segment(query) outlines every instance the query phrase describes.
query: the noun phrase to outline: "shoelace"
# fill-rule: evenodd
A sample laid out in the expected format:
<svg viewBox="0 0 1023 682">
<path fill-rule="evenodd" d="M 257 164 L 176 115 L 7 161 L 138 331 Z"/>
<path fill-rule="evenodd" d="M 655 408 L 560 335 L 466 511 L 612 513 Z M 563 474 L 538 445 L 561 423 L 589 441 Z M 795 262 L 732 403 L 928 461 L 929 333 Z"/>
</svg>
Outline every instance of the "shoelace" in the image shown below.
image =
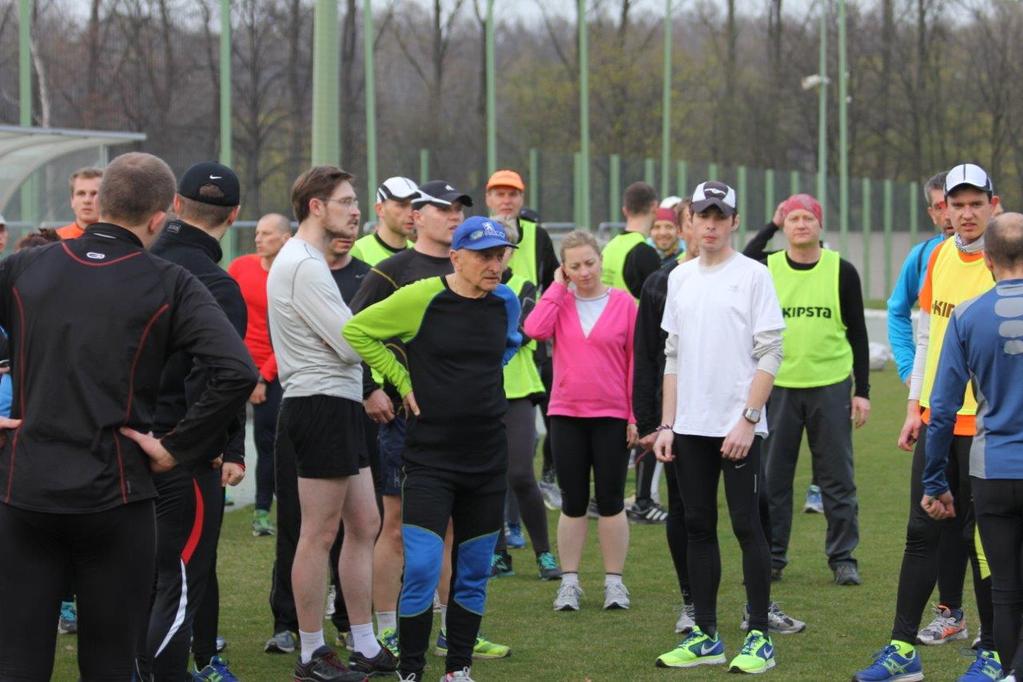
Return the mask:
<svg viewBox="0 0 1023 682">
<path fill-rule="evenodd" d="M 540 567 L 544 569 L 554 569 L 557 567 L 557 563 L 552 554 L 548 552 L 540 554 L 539 561 Z"/>
<path fill-rule="evenodd" d="M 747 655 L 754 655 L 757 649 L 759 649 L 762 643 L 766 640 L 762 637 L 752 637 L 754 638 L 747 637 L 742 648 L 741 653 Z"/>
</svg>

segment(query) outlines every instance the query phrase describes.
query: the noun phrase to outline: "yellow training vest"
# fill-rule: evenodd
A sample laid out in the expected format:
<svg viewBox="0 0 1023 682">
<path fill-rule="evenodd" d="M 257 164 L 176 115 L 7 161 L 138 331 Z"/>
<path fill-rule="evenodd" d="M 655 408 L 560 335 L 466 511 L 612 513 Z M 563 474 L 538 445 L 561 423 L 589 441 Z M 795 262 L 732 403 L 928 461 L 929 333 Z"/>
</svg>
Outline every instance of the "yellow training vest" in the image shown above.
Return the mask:
<svg viewBox="0 0 1023 682">
<path fill-rule="evenodd" d="M 518 222 L 520 233 L 520 239 L 509 261 L 508 266 L 514 274 L 520 276 L 534 284 L 539 286 L 536 244 L 538 227 L 536 223 L 520 218 Z"/>
<path fill-rule="evenodd" d="M 627 256 L 636 246 L 646 241 L 644 236 L 637 232 L 623 232 L 612 239 L 604 248 L 602 252 L 602 282 L 607 285 L 631 293 L 624 279 L 624 268 Z"/>
</svg>

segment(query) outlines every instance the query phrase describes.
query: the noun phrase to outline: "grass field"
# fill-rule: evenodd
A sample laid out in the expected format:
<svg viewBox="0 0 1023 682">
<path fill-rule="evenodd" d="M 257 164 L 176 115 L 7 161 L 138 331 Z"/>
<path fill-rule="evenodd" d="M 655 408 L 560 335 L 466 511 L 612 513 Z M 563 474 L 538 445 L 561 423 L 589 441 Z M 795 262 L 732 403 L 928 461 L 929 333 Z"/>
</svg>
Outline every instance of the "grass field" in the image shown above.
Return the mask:
<svg viewBox="0 0 1023 682">
<path fill-rule="evenodd" d="M 823 553 L 825 521 L 821 515 L 795 515 L 790 563 L 783 581 L 772 586 L 772 596 L 789 613 L 809 623 L 805 633 L 775 637 L 778 665 L 766 677 L 789 681 L 846 680 L 887 642 L 890 631 L 908 507 L 909 456 L 894 446 L 904 413 L 905 392 L 891 370 L 873 374 L 873 412 L 870 423 L 855 435 L 862 543 L 857 553 L 864 584 L 858 587 L 835 587 Z M 473 678 L 484 681 L 716 680 L 726 674 L 723 667 L 690 671 L 655 669 L 653 660 L 677 642 L 673 630 L 679 597 L 661 526 L 632 526 L 632 542 L 625 578 L 632 595 L 632 609 L 625 612 L 602 612 L 602 577 L 593 521 L 580 578 L 586 594 L 580 613 L 555 613 L 550 606 L 557 585 L 536 580 L 530 549 L 514 551 L 517 575 L 491 582 L 484 632 L 491 639 L 513 646 L 510 659 L 477 662 Z M 230 642 L 226 654 L 235 673 L 246 682 L 289 680 L 294 658 L 263 654 L 263 645 L 272 628 L 267 598 L 274 541 L 250 536 L 248 509 L 227 514 L 220 548 L 221 632 Z M 720 531 L 724 572 L 719 600 L 719 620 L 728 655 L 733 656 L 742 642 L 739 626 L 743 602 L 739 552 L 723 507 Z M 955 644 L 922 651 L 927 680 L 955 680 L 970 663 Z M 60 636 L 54 680 L 77 680 L 74 636 Z M 803 492 L 811 476 L 806 452 L 797 473 L 796 489 Z M 442 659 L 431 657 L 426 679 L 438 679 L 443 671 Z M 965 591 L 972 638 L 977 624 L 969 584 Z M 553 539 L 557 516 L 549 513 Z M 327 636 L 331 641 L 335 633 L 327 623 Z"/>
</svg>

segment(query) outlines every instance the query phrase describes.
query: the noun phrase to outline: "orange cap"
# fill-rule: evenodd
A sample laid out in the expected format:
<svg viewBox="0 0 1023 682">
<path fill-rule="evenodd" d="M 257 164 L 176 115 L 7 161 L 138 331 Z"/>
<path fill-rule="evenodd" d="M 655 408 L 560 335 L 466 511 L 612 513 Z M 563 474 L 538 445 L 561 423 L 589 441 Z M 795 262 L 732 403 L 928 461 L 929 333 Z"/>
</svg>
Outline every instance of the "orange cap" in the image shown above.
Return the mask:
<svg viewBox="0 0 1023 682">
<path fill-rule="evenodd" d="M 523 181 L 518 173 L 512 170 L 497 170 L 489 179 L 486 186 L 487 190 L 497 187 L 510 187 L 522 191 L 526 189 Z"/>
</svg>

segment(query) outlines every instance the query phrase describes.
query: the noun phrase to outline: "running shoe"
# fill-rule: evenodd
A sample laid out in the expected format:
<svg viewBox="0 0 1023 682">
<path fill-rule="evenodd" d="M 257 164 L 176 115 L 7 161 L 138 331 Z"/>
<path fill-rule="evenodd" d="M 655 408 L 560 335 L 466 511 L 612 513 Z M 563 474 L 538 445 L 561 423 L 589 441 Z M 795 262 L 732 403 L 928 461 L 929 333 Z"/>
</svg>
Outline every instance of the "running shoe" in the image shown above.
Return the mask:
<svg viewBox="0 0 1023 682">
<path fill-rule="evenodd" d="M 58 634 L 77 634 L 77 615 L 75 603 L 65 601 L 61 603 L 58 622 L 58 626 L 57 630 Z"/>
<path fill-rule="evenodd" d="M 631 523 L 642 524 L 649 524 L 653 525 L 666 523 L 668 516 L 667 512 L 658 504 L 652 501 L 644 503 L 636 503 L 630 506 L 627 510 L 627 517 Z"/>
<path fill-rule="evenodd" d="M 734 657 L 729 665 L 729 672 L 738 673 L 758 674 L 766 672 L 775 666 L 774 649 L 771 639 L 759 630 L 751 630 L 747 635 L 740 653 Z"/>
<path fill-rule="evenodd" d="M 768 618 L 769 632 L 780 634 L 793 634 L 801 632 L 806 628 L 806 623 L 785 614 L 780 608 L 777 602 L 771 602 L 768 612 Z M 749 607 L 747 604 L 744 608 L 744 616 L 739 628 L 743 631 L 749 630 Z"/>
<path fill-rule="evenodd" d="M 1003 669 L 997 652 L 982 649 L 978 649 L 976 653 L 976 657 L 974 661 L 963 675 L 958 678 L 958 682 L 989 682 L 1003 679 Z"/>
<path fill-rule="evenodd" d="M 1018 678 L 1014 671 L 1002 679 L 1002 682 L 1017 682 L 1018 679 L 1023 679 L 1023 678 Z"/>
<path fill-rule="evenodd" d="M 577 584 L 568 584 L 562 583 L 559 588 L 555 599 L 553 605 L 555 611 L 578 611 L 580 607 L 579 602 L 584 590 Z"/>
<path fill-rule="evenodd" d="M 522 533 L 521 524 L 515 523 L 517 524 L 508 524 L 505 535 L 508 548 L 513 549 L 521 549 L 526 547 L 526 541 Z"/>
<path fill-rule="evenodd" d="M 379 639 L 382 645 L 392 652 L 392 654 L 397 657 L 400 651 L 399 647 L 397 631 L 391 628 L 386 628 L 380 634 Z"/>
<path fill-rule="evenodd" d="M 943 604 L 938 604 L 933 609 L 935 616 L 929 624 L 918 632 L 917 641 L 925 645 L 940 645 L 949 642 L 968 638 L 968 633 L 965 616 L 962 609 L 952 609 Z"/>
<path fill-rule="evenodd" d="M 366 682 L 368 678 L 365 673 L 349 670 L 342 662 L 335 652 L 327 646 L 322 646 L 316 650 L 308 663 L 302 663 L 300 658 L 296 663 L 294 671 L 294 682 Z"/>
<path fill-rule="evenodd" d="M 834 581 L 837 585 L 844 586 L 852 586 L 861 585 L 862 581 L 858 572 L 856 565 L 852 563 L 839 563 L 833 569 Z"/>
<path fill-rule="evenodd" d="M 223 652 L 227 647 L 227 641 L 222 635 L 216 635 L 215 645 L 216 651 L 218 654 Z"/>
<path fill-rule="evenodd" d="M 618 609 L 626 610 L 630 608 L 630 603 L 629 592 L 623 583 L 619 582 L 605 585 L 605 598 L 603 607 L 605 610 Z"/>
<path fill-rule="evenodd" d="M 297 644 L 295 635 L 289 631 L 281 631 L 273 635 L 266 643 L 264 649 L 264 653 L 279 653 L 286 654 L 294 652 Z"/>
<path fill-rule="evenodd" d="M 870 666 L 854 674 L 852 682 L 917 682 L 924 679 L 920 658 L 914 647 L 906 643 L 893 641 L 889 645 L 875 655 L 875 660 Z"/>
<path fill-rule="evenodd" d="M 254 511 L 252 523 L 252 535 L 255 537 L 263 537 L 272 536 L 276 533 L 269 517 L 269 512 L 266 510 L 258 509 Z"/>
<path fill-rule="evenodd" d="M 695 620 L 695 604 L 683 602 L 682 606 L 680 610 L 678 619 L 675 625 L 675 634 L 688 634 L 696 627 Z"/>
<path fill-rule="evenodd" d="M 476 659 L 495 659 L 507 657 L 511 655 L 511 650 L 509 646 L 492 642 L 481 635 L 477 635 L 473 650 L 472 657 Z M 448 651 L 445 631 L 441 630 L 438 634 L 434 651 L 435 655 L 440 656 L 446 656 Z"/>
<path fill-rule="evenodd" d="M 405 675 L 398 671 L 397 676 L 398 682 L 419 682 L 424 679 L 421 673 L 409 673 Z"/>
<path fill-rule="evenodd" d="M 194 682 L 240 682 L 238 678 L 230 671 L 227 660 L 219 656 L 215 656 L 208 665 L 192 674 Z"/>
<path fill-rule="evenodd" d="M 816 485 L 810 485 L 807 490 L 803 510 L 804 513 L 810 513 L 823 514 L 824 512 L 820 487 Z"/>
<path fill-rule="evenodd" d="M 587 508 L 587 516 L 592 519 L 599 519 L 600 517 L 599 510 L 595 499 L 591 498 L 589 501 Z"/>
<path fill-rule="evenodd" d="M 552 553 L 548 551 L 537 555 L 536 559 L 539 575 L 540 580 L 552 580 L 559 579 L 562 574 L 556 559 Z"/>
<path fill-rule="evenodd" d="M 448 672 L 440 678 L 440 682 L 473 682 L 473 681 L 470 675 L 470 668 L 466 667 L 459 671 Z"/>
<path fill-rule="evenodd" d="M 539 488 L 545 505 L 550 511 L 560 511 L 562 504 L 562 499 L 561 492 L 554 477 L 553 471 L 549 478 L 545 475 L 538 483 Z"/>
<path fill-rule="evenodd" d="M 655 663 L 656 667 L 669 668 L 690 668 L 702 665 L 719 665 L 725 663 L 725 651 L 723 642 L 717 634 L 712 638 L 704 633 L 698 626 L 694 626 L 689 635 L 672 650 L 658 657 Z"/>
<path fill-rule="evenodd" d="M 492 557 L 491 577 L 507 577 L 514 576 L 514 571 L 512 565 L 512 557 L 506 550 L 499 552 L 495 552 Z"/>
<path fill-rule="evenodd" d="M 329 585 L 324 613 L 324 619 L 327 620 L 331 618 L 336 611 L 335 603 L 336 597 L 336 589 L 334 585 Z"/>
<path fill-rule="evenodd" d="M 398 660 L 393 652 L 386 646 L 382 645 L 377 655 L 371 658 L 364 655 L 356 651 L 351 654 L 349 658 L 348 666 L 350 670 L 364 673 L 368 676 L 381 675 L 389 675 L 396 672 L 398 664 Z"/>
</svg>

